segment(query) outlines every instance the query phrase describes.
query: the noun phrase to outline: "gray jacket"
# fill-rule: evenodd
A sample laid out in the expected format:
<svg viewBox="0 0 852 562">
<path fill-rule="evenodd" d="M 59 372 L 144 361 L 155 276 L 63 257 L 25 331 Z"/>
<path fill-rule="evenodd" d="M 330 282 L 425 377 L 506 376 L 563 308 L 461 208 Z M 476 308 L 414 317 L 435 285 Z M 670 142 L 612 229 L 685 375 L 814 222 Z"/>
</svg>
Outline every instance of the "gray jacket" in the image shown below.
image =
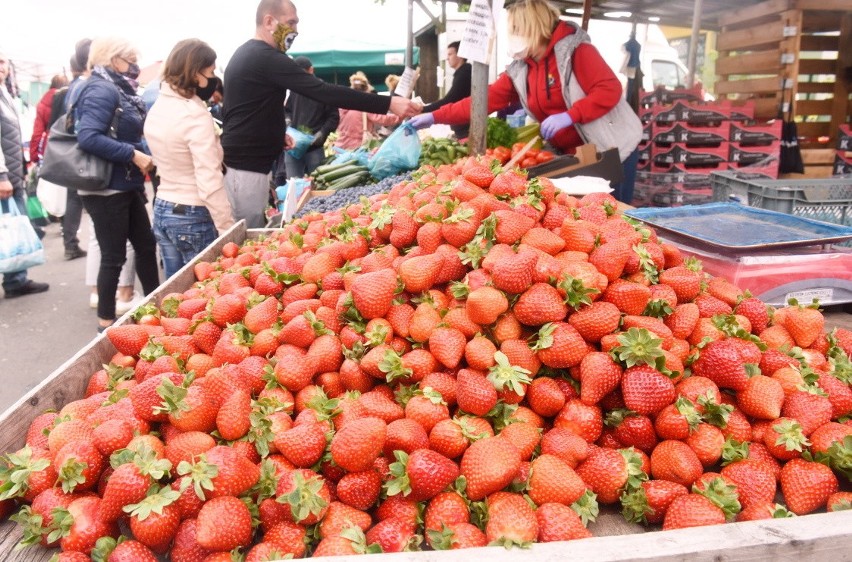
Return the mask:
<svg viewBox="0 0 852 562">
<path fill-rule="evenodd" d="M 0 149 L 0 180 L 10 180 L 16 195 L 24 189 L 24 173 L 21 130 L 18 116 L 8 93 L 3 89 L 0 93 Z"/>
<path fill-rule="evenodd" d="M 601 150 L 618 148 L 621 160 L 625 161 L 637 147 L 641 139 L 642 125 L 637 115 L 622 97 L 613 109 L 602 117 L 588 123 L 575 123 L 574 126 L 585 143 L 593 143 Z M 565 22 L 575 29 L 574 33 L 567 36 L 554 45 L 554 52 L 563 85 L 561 89 L 566 106 L 570 108 L 574 102 L 587 96 L 579 84 L 572 68 L 572 55 L 578 45 L 590 42 L 589 34 L 571 22 Z M 532 116 L 528 106 L 527 78 L 528 68 L 525 60 L 515 60 L 507 67 L 507 73 L 513 84 L 528 115 Z"/>
</svg>

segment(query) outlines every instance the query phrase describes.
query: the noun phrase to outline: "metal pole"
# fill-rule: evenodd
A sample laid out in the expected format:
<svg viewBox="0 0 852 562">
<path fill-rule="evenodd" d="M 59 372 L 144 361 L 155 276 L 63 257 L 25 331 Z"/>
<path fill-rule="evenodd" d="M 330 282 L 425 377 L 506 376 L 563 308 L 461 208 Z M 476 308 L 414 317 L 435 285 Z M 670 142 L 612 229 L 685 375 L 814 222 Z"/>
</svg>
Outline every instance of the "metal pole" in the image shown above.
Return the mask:
<svg viewBox="0 0 852 562">
<path fill-rule="evenodd" d="M 703 9 L 703 0 L 695 0 L 692 25 L 690 42 L 688 54 L 688 73 L 686 86 L 691 88 L 695 85 L 696 63 L 700 26 Z"/>
<path fill-rule="evenodd" d="M 413 4 L 414 0 L 408 0 L 407 5 L 407 39 L 405 55 L 405 65 L 413 68 L 413 43 L 414 39 L 413 32 Z"/>
<path fill-rule="evenodd" d="M 489 65 L 473 61 L 472 65 L 471 88 L 471 105 L 470 126 L 468 143 L 471 153 L 475 155 L 485 154 L 486 146 L 486 137 L 488 113 L 488 81 Z M 492 5 L 492 0 L 488 0 L 489 9 Z"/>
<path fill-rule="evenodd" d="M 588 27 L 591 14 L 592 4 L 592 0 L 584 0 L 583 5 L 583 9 L 582 24 L 581 26 L 583 30 L 588 31 Z"/>
</svg>

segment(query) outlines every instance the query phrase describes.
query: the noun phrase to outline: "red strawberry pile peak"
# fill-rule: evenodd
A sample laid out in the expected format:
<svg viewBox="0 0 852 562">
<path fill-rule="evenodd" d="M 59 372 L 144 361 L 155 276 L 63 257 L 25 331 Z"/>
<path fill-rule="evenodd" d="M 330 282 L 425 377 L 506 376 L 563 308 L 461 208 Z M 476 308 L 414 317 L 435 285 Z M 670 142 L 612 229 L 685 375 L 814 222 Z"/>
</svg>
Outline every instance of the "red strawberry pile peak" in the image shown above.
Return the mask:
<svg viewBox="0 0 852 562">
<path fill-rule="evenodd" d="M 713 278 L 652 230 L 622 216 L 613 197 L 599 193 L 578 199 L 559 193 L 547 178 L 527 181 L 522 170 L 502 171 L 486 159 L 469 158 L 439 169 L 425 168 L 392 190 L 334 212 L 308 215 L 260 238 L 225 245 L 217 260 L 195 264 L 196 284 L 137 311 L 135 322 L 106 331 L 117 353 L 90 379 L 85 396 L 33 421 L 24 446 L 0 459 L 0 513 L 13 515 L 25 531 L 23 543 L 60 547 L 68 557 L 94 555 L 106 560 L 148 560 L 167 553 L 172 561 L 281 558 L 582 540 L 601 509 L 622 512 L 628 521 L 667 529 L 849 509 L 852 471 L 852 332 L 827 330 L 817 304 L 772 309 L 724 279 Z"/>
</svg>

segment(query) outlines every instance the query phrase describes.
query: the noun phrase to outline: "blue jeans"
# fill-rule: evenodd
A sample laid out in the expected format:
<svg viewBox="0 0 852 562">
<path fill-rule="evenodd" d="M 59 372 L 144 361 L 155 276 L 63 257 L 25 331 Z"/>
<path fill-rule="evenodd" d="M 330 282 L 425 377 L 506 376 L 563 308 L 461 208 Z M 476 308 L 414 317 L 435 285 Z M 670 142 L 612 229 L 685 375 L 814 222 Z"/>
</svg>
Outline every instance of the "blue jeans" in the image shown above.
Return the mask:
<svg viewBox="0 0 852 562">
<path fill-rule="evenodd" d="M 162 256 L 165 275 L 168 279 L 194 258 L 218 237 L 218 232 L 206 206 L 176 205 L 158 198 L 154 204 L 154 213 L 153 230 Z"/>
<path fill-rule="evenodd" d="M 308 150 L 301 159 L 296 159 L 285 153 L 286 175 L 288 179 L 293 177 L 300 178 L 313 172 L 318 167 L 325 157 L 324 149 L 321 147 L 316 147 Z"/>
<path fill-rule="evenodd" d="M 22 271 L 11 272 L 3 274 L 2 286 L 5 291 L 18 289 L 27 283 L 27 270 L 20 270 Z M 27 211 L 26 203 L 23 196 L 23 190 L 14 189 L 13 198 L 18 209 L 22 215 L 26 215 Z M 7 202 L 4 200 L 0 202 L 0 207 L 4 213 L 9 212 L 9 207 Z"/>
<path fill-rule="evenodd" d="M 614 190 L 613 195 L 618 201 L 628 204 L 632 203 L 638 161 L 639 151 L 637 147 L 631 154 L 622 164 L 623 168 L 623 179 L 621 183 L 613 186 Z"/>
</svg>

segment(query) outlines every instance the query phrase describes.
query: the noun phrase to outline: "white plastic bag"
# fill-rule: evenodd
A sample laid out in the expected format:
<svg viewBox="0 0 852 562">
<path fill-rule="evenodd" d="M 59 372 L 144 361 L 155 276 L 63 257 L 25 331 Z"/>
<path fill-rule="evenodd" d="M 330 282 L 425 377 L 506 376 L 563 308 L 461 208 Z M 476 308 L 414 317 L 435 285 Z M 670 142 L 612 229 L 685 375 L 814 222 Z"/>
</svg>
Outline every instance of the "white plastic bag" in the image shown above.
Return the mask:
<svg viewBox="0 0 852 562">
<path fill-rule="evenodd" d="M 31 224 L 28 216 L 20 213 L 14 199 L 10 198 L 6 201 L 9 208 L 9 212 L 0 213 L 0 273 L 10 273 L 25 270 L 45 262 L 43 246 Z"/>
<path fill-rule="evenodd" d="M 66 210 L 67 188 L 48 181 L 40 177 L 37 183 L 36 192 L 37 196 L 41 202 L 44 209 L 51 215 L 55 217 L 60 217 L 64 216 Z"/>
</svg>

